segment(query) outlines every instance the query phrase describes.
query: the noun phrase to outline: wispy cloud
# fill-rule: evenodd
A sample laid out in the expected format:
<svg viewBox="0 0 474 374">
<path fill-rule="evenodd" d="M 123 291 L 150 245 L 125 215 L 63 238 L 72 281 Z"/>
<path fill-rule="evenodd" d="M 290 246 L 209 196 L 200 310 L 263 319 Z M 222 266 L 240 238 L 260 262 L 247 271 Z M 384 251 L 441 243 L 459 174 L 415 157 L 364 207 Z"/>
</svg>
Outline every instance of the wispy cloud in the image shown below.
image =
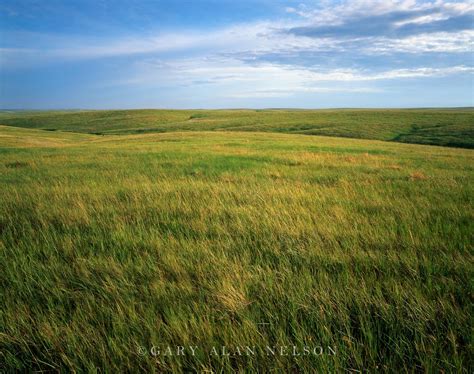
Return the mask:
<svg viewBox="0 0 474 374">
<path fill-rule="evenodd" d="M 134 83 L 153 80 L 153 76 L 163 81 L 163 74 L 169 80 L 184 82 L 194 82 L 198 77 L 207 83 L 244 82 L 269 82 L 274 84 L 292 82 L 308 85 L 314 82 L 338 81 L 343 82 L 370 81 L 405 78 L 412 78 L 442 76 L 464 73 L 474 73 L 474 67 L 466 66 L 456 66 L 441 68 L 427 68 L 399 69 L 387 70 L 375 73 L 368 70 L 355 69 L 296 67 L 291 65 L 260 63 L 249 65 L 237 60 L 222 58 L 197 59 L 169 61 L 165 63 L 161 61 L 151 60 L 140 63 L 141 69 L 141 78 L 125 82 Z"/>
<path fill-rule="evenodd" d="M 388 20 L 397 22 L 396 18 L 414 21 L 417 17 L 436 14 L 444 14 L 443 18 L 447 18 L 471 13 L 474 9 L 472 2 L 466 1 L 444 1 L 440 0 L 432 1 L 400 0 L 344 0 L 336 3 L 329 1 L 322 1 L 310 6 L 302 3 L 297 7 L 288 7 L 286 12 L 295 14 L 315 24 L 324 26 L 335 25 L 342 25 L 351 20 L 367 17 L 385 17 L 390 16 Z M 433 17 L 434 20 L 440 17 Z M 426 19 L 430 20 L 431 16 Z"/>
<path fill-rule="evenodd" d="M 165 88 L 173 85 L 182 87 L 211 86 L 213 90 L 226 97 L 241 98 L 264 97 L 284 97 L 299 94 L 324 93 L 376 93 L 384 90 L 376 86 L 377 82 L 395 80 L 429 78 L 474 73 L 474 67 L 464 66 L 455 66 L 440 68 L 429 68 L 395 69 L 373 72 L 367 69 L 297 67 L 290 65 L 266 63 L 258 63 L 248 64 L 236 59 L 223 57 L 211 58 L 165 61 L 150 59 L 136 64 L 134 76 L 124 80 L 114 82 L 114 85 L 145 85 Z"/>
<path fill-rule="evenodd" d="M 411 36 L 403 38 L 381 38 L 373 39 L 371 43 L 365 47 L 365 52 L 369 54 L 382 54 L 411 53 L 415 54 L 426 53 L 472 53 L 472 47 L 474 43 L 474 31 L 470 30 L 454 33 L 440 32 Z"/>
<path fill-rule="evenodd" d="M 260 21 L 204 31 L 190 29 L 178 32 L 162 32 L 122 37 L 91 38 L 74 35 L 60 35 L 37 33 L 3 32 L 3 47 L 0 51 L 0 58 L 3 66 L 15 66 L 67 60 L 93 59 L 146 54 L 162 54 L 180 52 L 213 55 L 223 54 L 246 55 L 248 59 L 270 54 L 286 55 L 318 51 L 339 53 L 344 52 L 372 54 L 382 53 L 465 52 L 470 51 L 474 42 L 474 6 L 470 3 L 444 3 L 440 1 L 433 2 L 356 0 L 336 5 L 319 6 L 315 10 L 303 4 L 297 9 L 288 7 L 288 11 L 300 15 L 302 20 Z"/>
<path fill-rule="evenodd" d="M 271 98 L 320 93 L 363 93 L 368 94 L 385 91 L 381 84 L 386 81 L 462 76 L 473 77 L 472 48 L 474 41 L 474 4 L 469 1 L 363 0 L 310 2 L 294 7 L 286 7 L 286 16 L 277 19 L 262 19 L 245 23 L 241 21 L 224 26 L 202 28 L 195 24 L 163 30 L 158 29 L 97 35 L 16 30 L 5 30 L 0 41 L 0 67 L 3 74 L 21 69 L 29 70 L 57 64 L 99 64 L 113 61 L 119 74 L 99 82 L 102 87 L 135 86 L 173 87 L 190 91 L 212 87 L 217 95 L 236 98 L 267 97 Z"/>
<path fill-rule="evenodd" d="M 297 94 L 318 93 L 377 93 L 382 91 L 376 88 L 362 87 L 323 87 L 325 86 L 315 87 L 296 86 L 294 87 L 290 87 L 283 89 L 279 88 L 262 90 L 257 90 L 231 93 L 226 97 L 233 98 L 261 98 L 284 97 L 293 96 Z"/>
<path fill-rule="evenodd" d="M 166 32 L 148 33 L 144 35 L 131 35 L 124 37 L 83 37 L 75 35 L 61 35 L 25 32 L 3 32 L 3 44 L 17 45 L 15 48 L 1 48 L 2 57 L 6 63 L 10 57 L 24 53 L 35 53 L 39 61 L 70 60 L 92 59 L 155 53 L 155 54 L 184 51 L 189 52 L 200 51 L 229 52 L 239 50 L 271 50 L 280 42 L 286 45 L 296 37 L 290 36 L 281 37 L 275 33 L 281 25 L 264 22 L 259 22 L 248 24 L 241 24 L 209 31 L 191 30 L 186 30 L 178 32 Z"/>
</svg>

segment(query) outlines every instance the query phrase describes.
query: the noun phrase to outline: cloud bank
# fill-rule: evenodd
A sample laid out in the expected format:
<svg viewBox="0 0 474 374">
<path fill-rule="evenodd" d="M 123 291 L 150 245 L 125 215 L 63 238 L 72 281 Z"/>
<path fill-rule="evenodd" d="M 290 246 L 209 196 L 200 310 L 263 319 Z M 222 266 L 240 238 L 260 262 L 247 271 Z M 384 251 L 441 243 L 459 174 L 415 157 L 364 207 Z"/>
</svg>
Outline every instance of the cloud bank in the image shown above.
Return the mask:
<svg viewBox="0 0 474 374">
<path fill-rule="evenodd" d="M 329 1 L 303 3 L 295 7 L 284 7 L 281 17 L 206 29 L 192 27 L 173 30 L 148 30 L 142 33 L 128 33 L 124 35 L 88 36 L 14 30 L 4 31 L 0 49 L 0 66 L 3 72 L 32 69 L 59 64 L 75 64 L 93 61 L 99 65 L 113 61 L 120 70 L 120 76 L 101 83 L 105 87 L 117 86 L 170 87 L 197 89 L 212 86 L 219 95 L 229 97 L 275 97 L 319 93 L 381 93 L 387 88 L 381 83 L 388 81 L 437 78 L 451 76 L 466 76 L 472 81 L 473 66 L 472 49 L 474 38 L 474 4 L 469 1 L 446 2 L 437 0 L 431 2 L 410 0 L 396 1 L 355 0 L 334 3 Z"/>
</svg>

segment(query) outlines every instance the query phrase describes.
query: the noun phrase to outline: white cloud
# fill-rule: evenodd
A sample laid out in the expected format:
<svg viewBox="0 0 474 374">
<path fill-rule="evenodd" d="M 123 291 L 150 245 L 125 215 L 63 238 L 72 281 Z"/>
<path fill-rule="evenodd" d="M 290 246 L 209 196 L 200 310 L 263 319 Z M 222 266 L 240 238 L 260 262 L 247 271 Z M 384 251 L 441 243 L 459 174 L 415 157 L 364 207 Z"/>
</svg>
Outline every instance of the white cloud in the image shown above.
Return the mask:
<svg viewBox="0 0 474 374">
<path fill-rule="evenodd" d="M 431 14 L 408 19 L 402 21 L 394 22 L 394 26 L 399 27 L 406 25 L 413 24 L 424 24 L 433 22 L 438 21 L 445 20 L 449 19 L 449 16 L 441 13 L 434 13 L 436 14 Z"/>
<path fill-rule="evenodd" d="M 98 88 L 130 85 L 130 91 L 167 93 L 173 91 L 177 97 L 190 97 L 198 101 L 203 94 L 218 100 L 222 98 L 272 98 L 311 95 L 321 93 L 376 93 L 388 86 L 385 81 L 420 79 L 460 75 L 471 78 L 473 73 L 472 50 L 474 43 L 474 30 L 454 24 L 457 19 L 469 20 L 470 13 L 474 11 L 474 3 L 466 1 L 369 0 L 335 1 L 322 0 L 285 9 L 287 18 L 276 21 L 263 20 L 212 29 L 180 29 L 163 32 L 150 31 L 141 33 L 99 36 L 49 34 L 3 31 L 0 43 L 0 68 L 5 75 L 11 70 L 63 63 L 104 59 L 90 64 L 96 77 L 99 71 L 105 75 L 95 83 Z M 441 32 L 436 30 L 436 25 L 448 20 L 452 23 Z M 377 21 L 362 32 L 358 32 L 372 16 Z M 312 34 L 293 30 L 293 29 L 316 29 Z M 326 34 L 317 28 L 321 26 L 328 26 Z M 467 17 L 450 18 L 467 14 Z M 379 25 L 386 31 L 381 33 Z"/>
<path fill-rule="evenodd" d="M 293 87 L 289 87 L 284 89 L 280 88 L 261 90 L 232 93 L 226 97 L 233 98 L 260 98 L 283 97 L 292 96 L 296 94 L 307 93 L 377 93 L 382 91 L 379 89 L 367 87 L 331 87 L 321 86 L 315 87 L 295 86 Z"/>
<path fill-rule="evenodd" d="M 331 2 L 321 2 L 320 6 L 314 7 L 310 7 L 304 4 L 300 4 L 296 9 L 294 8 L 292 12 L 319 25 L 334 25 L 341 24 L 345 19 L 360 16 L 374 15 L 397 11 L 418 10 L 428 9 L 432 5 L 431 3 L 419 4 L 415 1 L 409 0 L 347 0 L 341 2 L 337 5 Z"/>
<path fill-rule="evenodd" d="M 264 63 L 249 65 L 237 60 L 221 58 L 222 59 L 212 59 L 177 61 L 173 61 L 161 66 L 167 70 L 167 76 L 175 75 L 171 78 L 189 81 L 196 79 L 204 79 L 215 83 L 236 82 L 277 82 L 290 83 L 294 82 L 307 85 L 314 82 L 337 81 L 343 82 L 383 80 L 388 79 L 442 76 L 463 73 L 474 73 L 474 67 L 462 66 L 457 66 L 441 68 L 431 68 L 427 67 L 408 69 L 394 69 L 375 73 L 368 70 L 335 68 L 331 69 L 322 69 L 295 67 L 291 65 Z M 153 61 L 148 66 L 147 77 L 153 71 Z"/>
<path fill-rule="evenodd" d="M 152 59 L 138 63 L 136 67 L 138 71 L 133 77 L 113 84 L 128 85 L 148 85 L 152 87 L 161 87 L 164 91 L 168 87 L 180 87 L 184 89 L 200 87 L 199 90 L 217 92 L 223 97 L 234 98 L 269 98 L 286 97 L 301 94 L 328 93 L 371 93 L 382 92 L 377 83 L 383 81 L 401 79 L 439 77 L 460 74 L 474 74 L 474 68 L 466 66 L 459 66 L 440 68 L 432 68 L 396 69 L 374 72 L 369 70 L 351 69 L 321 69 L 298 67 L 290 65 L 265 63 L 247 64 L 235 59 L 220 57 L 222 58 L 177 60 L 163 62 Z"/>
<path fill-rule="evenodd" d="M 474 40 L 474 31 L 466 31 L 455 33 L 438 33 L 424 34 L 397 39 L 379 38 L 362 39 L 312 38 L 279 32 L 284 27 L 288 27 L 288 24 L 272 24 L 264 22 L 235 26 L 208 32 L 186 32 L 143 37 L 134 37 L 113 39 L 93 40 L 48 36 L 39 36 L 35 38 L 42 47 L 31 46 L 11 48 L 0 48 L 0 61 L 3 67 L 17 67 L 49 63 L 56 61 L 93 59 L 148 54 L 158 55 L 179 52 L 210 56 L 230 54 L 244 56 L 247 60 L 268 54 L 272 54 L 290 57 L 307 52 L 329 52 L 334 53 L 350 51 L 369 54 L 440 52 L 454 53 L 471 51 Z"/>
<path fill-rule="evenodd" d="M 255 48 L 260 49 L 277 44 L 284 38 L 291 40 L 296 37 L 276 34 L 277 30 L 290 25 L 286 23 L 254 22 L 254 23 L 233 25 L 229 27 L 204 32 L 197 30 L 185 30 L 178 32 L 159 33 L 144 35 L 133 35 L 125 37 L 105 38 L 91 38 L 75 36 L 20 32 L 10 33 L 5 32 L 3 36 L 4 42 L 24 44 L 14 48 L 17 53 L 25 50 L 37 52 L 39 56 L 47 56 L 56 58 L 89 59 L 116 56 L 150 53 L 157 53 L 203 49 L 212 49 L 220 51 L 230 51 Z"/>
<path fill-rule="evenodd" d="M 444 32 L 418 35 L 397 39 L 381 38 L 373 39 L 371 43 L 364 49 L 367 54 L 382 54 L 407 53 L 413 53 L 413 54 L 429 52 L 448 53 L 472 53 L 472 47 L 474 44 L 474 31 L 470 30 L 456 33 L 448 33 Z"/>
<path fill-rule="evenodd" d="M 394 22 L 394 27 L 400 27 L 411 24 L 424 24 L 445 19 L 452 15 L 466 14 L 474 11 L 474 2 L 447 2 L 439 0 L 431 2 L 408 0 L 355 0 L 345 1 L 336 6 L 333 2 L 322 1 L 316 6 L 303 5 L 285 8 L 288 13 L 300 15 L 301 19 L 281 20 L 277 22 L 263 21 L 236 25 L 208 31 L 188 30 L 174 32 L 111 38 L 87 38 L 75 36 L 26 33 L 3 33 L 3 45 L 15 45 L 15 48 L 0 48 L 0 62 L 3 68 L 12 68 L 52 63 L 56 61 L 95 59 L 146 54 L 159 55 L 178 53 L 200 56 L 213 56 L 229 54 L 249 60 L 271 54 L 283 57 L 298 57 L 299 54 L 320 52 L 331 53 L 336 56 L 340 53 L 348 53 L 372 55 L 378 54 L 419 53 L 433 52 L 442 53 L 459 53 L 470 52 L 474 43 L 474 30 L 468 30 L 453 32 L 434 32 L 398 38 L 390 38 L 384 35 L 367 37 L 342 36 L 338 37 L 311 37 L 287 33 L 289 29 L 311 25 L 337 25 L 354 18 L 393 12 L 414 12 L 428 10 L 432 13 L 415 16 Z"/>
<path fill-rule="evenodd" d="M 55 61 L 71 61 L 106 58 L 129 57 L 118 78 L 108 85 L 138 85 L 164 88 L 175 87 L 186 89 L 198 86 L 211 89 L 225 97 L 241 98 L 260 97 L 283 97 L 301 94 L 326 93 L 372 93 L 381 91 L 376 85 L 381 81 L 401 79 L 439 77 L 460 74 L 472 74 L 474 68 L 457 63 L 450 66 L 437 67 L 425 58 L 426 66 L 407 68 L 396 68 L 388 65 L 371 68 L 370 63 L 362 63 L 355 67 L 349 63 L 344 65 L 344 57 L 361 56 L 370 62 L 371 56 L 430 53 L 471 53 L 474 40 L 474 31 L 426 33 L 397 39 L 383 36 L 367 37 L 334 37 L 316 38 L 295 35 L 284 31 L 290 28 L 316 22 L 324 24 L 337 24 L 347 18 L 360 14 L 377 14 L 392 11 L 417 10 L 437 7 L 442 9 L 437 13 L 411 18 L 406 22 L 421 24 L 442 19 L 448 12 L 459 14 L 471 11 L 473 6 L 462 3 L 419 3 L 411 0 L 397 1 L 379 1 L 357 0 L 334 7 L 323 4 L 317 9 L 311 9 L 307 6 L 285 9 L 288 13 L 301 15 L 302 20 L 291 20 L 275 22 L 258 22 L 236 25 L 209 31 L 184 30 L 179 32 L 153 35 L 95 39 L 50 35 L 26 35 L 18 39 L 35 42 L 16 48 L 0 48 L 0 63 L 2 68 L 42 64 L 49 64 Z M 299 58 L 305 54 L 330 57 L 320 61 L 316 58 L 308 62 Z M 268 56 L 272 56 L 271 62 L 264 59 Z"/>
<path fill-rule="evenodd" d="M 332 2 L 323 1 L 317 6 L 311 7 L 305 4 L 301 4 L 296 8 L 287 8 L 287 12 L 296 14 L 319 25 L 335 25 L 340 24 L 345 20 L 362 16 L 379 15 L 394 12 L 413 12 L 430 10 L 435 10 L 444 15 L 448 14 L 455 15 L 465 14 L 474 11 L 474 4 L 470 1 L 447 2 L 443 0 L 429 1 L 403 0 L 345 0 L 336 5 Z"/>
</svg>

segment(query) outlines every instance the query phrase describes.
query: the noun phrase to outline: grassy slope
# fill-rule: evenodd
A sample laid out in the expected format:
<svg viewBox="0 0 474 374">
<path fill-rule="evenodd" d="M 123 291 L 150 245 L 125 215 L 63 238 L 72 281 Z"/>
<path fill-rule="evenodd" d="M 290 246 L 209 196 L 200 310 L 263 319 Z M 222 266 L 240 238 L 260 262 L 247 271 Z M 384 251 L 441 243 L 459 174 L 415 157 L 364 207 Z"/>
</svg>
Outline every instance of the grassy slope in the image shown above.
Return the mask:
<svg viewBox="0 0 474 374">
<path fill-rule="evenodd" d="M 399 141 L 404 142 L 474 148 L 474 111 L 470 109 L 422 109 L 418 110 L 235 110 L 189 111 L 155 110 L 64 112 L 0 112 L 0 124 L 22 127 L 95 133 L 114 134 L 145 132 L 194 131 L 209 131 L 214 130 L 276 132 Z"/>
<path fill-rule="evenodd" d="M 472 371 L 473 367 L 470 329 L 472 312 L 473 152 L 466 150 L 360 140 L 278 134 L 225 132 L 148 134 L 110 137 L 0 127 L 0 285 L 0 359 L 7 369 L 26 368 L 92 370 L 96 365 L 109 372 L 143 371 L 244 369 L 288 371 L 297 368 L 303 371 L 383 370 Z M 337 356 L 302 357 L 272 356 L 217 357 L 198 351 L 197 356 L 157 358 L 138 354 L 138 346 L 149 347 L 153 345 L 192 344 L 200 347 L 279 344 L 336 346 Z"/>
</svg>

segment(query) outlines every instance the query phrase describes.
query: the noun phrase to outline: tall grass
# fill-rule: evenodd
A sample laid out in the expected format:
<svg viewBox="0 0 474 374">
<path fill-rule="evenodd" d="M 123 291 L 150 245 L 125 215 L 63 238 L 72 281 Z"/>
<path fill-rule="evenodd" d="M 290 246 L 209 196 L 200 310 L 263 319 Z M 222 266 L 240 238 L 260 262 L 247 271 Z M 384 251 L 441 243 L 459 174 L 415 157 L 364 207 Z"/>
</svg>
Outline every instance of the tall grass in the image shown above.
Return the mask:
<svg viewBox="0 0 474 374">
<path fill-rule="evenodd" d="M 304 372 L 383 371 L 470 372 L 474 367 L 472 359 L 472 312 L 473 153 L 469 150 L 297 135 L 227 132 L 175 133 L 105 137 L 0 127 L 0 264 L 1 268 L 0 357 L 4 370 L 62 370 L 117 372 L 250 371 Z M 167 346 L 198 346 L 194 356 L 187 347 L 184 355 L 164 355 Z M 303 346 L 325 350 L 322 354 L 303 355 Z M 263 349 L 267 347 L 289 346 L 274 356 Z M 255 354 L 237 354 L 238 347 L 255 347 Z M 212 348 L 226 346 L 231 355 L 213 354 Z M 297 345 L 299 356 L 291 351 Z"/>
</svg>

